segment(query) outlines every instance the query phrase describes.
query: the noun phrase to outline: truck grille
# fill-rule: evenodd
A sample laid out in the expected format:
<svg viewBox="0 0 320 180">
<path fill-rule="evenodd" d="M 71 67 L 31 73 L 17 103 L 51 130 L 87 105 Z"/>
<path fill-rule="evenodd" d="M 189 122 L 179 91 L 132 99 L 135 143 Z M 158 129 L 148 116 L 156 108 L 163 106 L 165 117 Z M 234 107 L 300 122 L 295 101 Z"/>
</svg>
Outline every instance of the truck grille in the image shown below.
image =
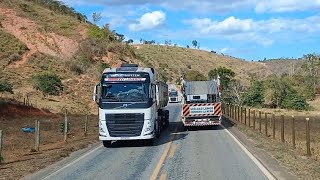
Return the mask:
<svg viewBox="0 0 320 180">
<path fill-rule="evenodd" d="M 173 101 L 177 101 L 177 98 L 170 98 L 172 102 Z"/>
<path fill-rule="evenodd" d="M 144 115 L 145 114 L 141 113 L 140 114 L 136 113 L 137 114 L 106 114 L 106 123 L 109 133 L 110 137 L 127 137 L 140 136 L 141 134 L 144 122 Z"/>
</svg>

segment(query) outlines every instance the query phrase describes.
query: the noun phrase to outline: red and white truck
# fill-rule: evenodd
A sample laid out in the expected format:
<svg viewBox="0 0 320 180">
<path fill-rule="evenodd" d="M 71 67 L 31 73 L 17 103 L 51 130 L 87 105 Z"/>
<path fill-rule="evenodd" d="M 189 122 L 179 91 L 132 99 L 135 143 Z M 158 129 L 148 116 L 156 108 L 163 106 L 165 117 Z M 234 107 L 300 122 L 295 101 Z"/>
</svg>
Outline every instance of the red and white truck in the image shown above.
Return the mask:
<svg viewBox="0 0 320 180">
<path fill-rule="evenodd" d="M 183 97 L 182 114 L 182 121 L 185 127 L 196 126 L 211 126 L 220 125 L 222 120 L 221 97 L 221 89 L 219 77 L 217 80 L 203 81 L 182 81 L 182 88 L 181 88 L 184 98 Z"/>
</svg>

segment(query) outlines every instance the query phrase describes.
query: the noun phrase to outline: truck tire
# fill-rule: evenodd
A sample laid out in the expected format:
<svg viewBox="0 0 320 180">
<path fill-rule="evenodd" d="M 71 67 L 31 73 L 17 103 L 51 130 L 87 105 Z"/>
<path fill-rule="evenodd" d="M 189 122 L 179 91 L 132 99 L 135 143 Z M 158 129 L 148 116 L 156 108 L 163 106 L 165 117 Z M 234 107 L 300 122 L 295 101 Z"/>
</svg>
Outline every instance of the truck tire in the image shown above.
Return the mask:
<svg viewBox="0 0 320 180">
<path fill-rule="evenodd" d="M 147 140 L 146 141 L 146 145 L 149 146 L 153 146 L 154 144 L 154 139 L 149 139 Z"/>
<path fill-rule="evenodd" d="M 103 146 L 106 147 L 111 147 L 111 141 L 103 141 Z"/>
<path fill-rule="evenodd" d="M 165 119 L 165 126 L 163 127 L 167 128 L 169 125 L 169 110 L 165 110 L 164 114 L 165 116 L 164 121 Z"/>
<path fill-rule="evenodd" d="M 160 138 L 161 128 L 161 126 L 159 120 L 156 120 L 155 125 L 155 134 L 156 138 Z"/>
</svg>

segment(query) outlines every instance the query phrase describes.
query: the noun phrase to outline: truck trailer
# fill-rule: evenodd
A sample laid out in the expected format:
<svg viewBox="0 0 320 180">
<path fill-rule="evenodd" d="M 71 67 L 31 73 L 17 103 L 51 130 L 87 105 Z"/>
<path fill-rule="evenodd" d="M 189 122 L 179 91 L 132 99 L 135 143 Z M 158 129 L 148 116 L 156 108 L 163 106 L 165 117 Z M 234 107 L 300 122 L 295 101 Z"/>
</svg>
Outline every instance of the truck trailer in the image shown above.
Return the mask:
<svg viewBox="0 0 320 180">
<path fill-rule="evenodd" d="M 93 99 L 97 104 L 99 108 L 99 138 L 105 147 L 109 147 L 113 141 L 130 140 L 146 140 L 152 143 L 154 138 L 158 138 L 163 128 L 167 127 L 169 124 L 169 111 L 165 109 L 168 103 L 168 85 L 165 83 L 157 80 L 156 71 L 152 68 L 137 67 L 139 65 L 131 64 L 124 64 L 117 68 L 106 68 L 103 72 L 100 82 L 94 87 Z"/>
<path fill-rule="evenodd" d="M 220 80 L 218 78 L 217 80 L 203 81 L 182 81 L 182 92 L 184 97 L 183 101 L 182 110 L 182 121 L 185 127 L 196 126 L 213 126 L 221 124 L 221 119 L 222 115 L 221 104 Z"/>
</svg>

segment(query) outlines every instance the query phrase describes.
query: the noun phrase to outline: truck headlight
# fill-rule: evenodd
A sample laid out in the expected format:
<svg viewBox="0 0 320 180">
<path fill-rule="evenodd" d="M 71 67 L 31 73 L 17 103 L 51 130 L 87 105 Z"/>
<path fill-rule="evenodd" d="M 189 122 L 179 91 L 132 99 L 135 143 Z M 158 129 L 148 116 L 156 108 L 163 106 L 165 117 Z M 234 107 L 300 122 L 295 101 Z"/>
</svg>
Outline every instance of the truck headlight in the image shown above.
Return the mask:
<svg viewBox="0 0 320 180">
<path fill-rule="evenodd" d="M 150 120 L 146 120 L 145 122 L 146 124 L 145 133 L 149 132 L 153 130 L 152 128 L 151 121 Z"/>
<path fill-rule="evenodd" d="M 103 127 L 102 121 L 100 119 L 99 121 L 99 132 L 101 133 L 105 133 L 105 131 Z"/>
</svg>

